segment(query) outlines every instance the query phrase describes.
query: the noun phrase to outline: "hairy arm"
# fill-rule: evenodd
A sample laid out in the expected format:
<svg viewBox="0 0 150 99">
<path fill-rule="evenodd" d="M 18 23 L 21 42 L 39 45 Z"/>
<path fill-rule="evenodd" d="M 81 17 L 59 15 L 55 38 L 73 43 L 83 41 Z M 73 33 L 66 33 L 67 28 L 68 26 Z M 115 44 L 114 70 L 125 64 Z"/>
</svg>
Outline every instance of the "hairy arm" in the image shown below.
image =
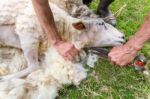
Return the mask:
<svg viewBox="0 0 150 99">
<path fill-rule="evenodd" d="M 47 34 L 48 38 L 50 42 L 50 43 L 54 44 L 61 40 L 60 36 L 58 35 L 58 31 L 57 31 L 53 16 L 52 12 L 49 6 L 48 0 L 32 0 L 33 5 L 37 16 L 40 22 L 42 27 Z"/>
<path fill-rule="evenodd" d="M 145 42 L 147 42 L 150 38 L 150 13 L 149 13 L 145 20 L 145 21 L 141 27 L 140 28 L 138 32 L 137 30 L 137 33 L 133 36 L 134 37 L 130 39 L 127 43 L 128 44 L 135 48 L 135 49 L 139 50 L 143 47 Z"/>
<path fill-rule="evenodd" d="M 49 42 L 54 46 L 61 56 L 62 56 L 67 60 L 73 60 L 78 53 L 78 51 L 74 46 L 74 45 L 68 42 L 63 41 L 59 35 L 58 36 L 58 31 L 57 31 L 53 16 L 52 12 L 49 5 L 48 0 L 32 0 L 33 6 L 34 8 L 39 21 L 42 27 L 46 33 L 48 37 Z"/>
<path fill-rule="evenodd" d="M 109 54 L 109 56 L 112 62 L 114 62 L 115 64 L 122 65 L 120 66 L 126 65 L 132 61 L 135 57 L 138 51 L 143 47 L 145 42 L 147 42 L 150 38 L 150 13 L 149 13 L 143 24 L 137 32 L 125 45 L 113 48 Z"/>
</svg>

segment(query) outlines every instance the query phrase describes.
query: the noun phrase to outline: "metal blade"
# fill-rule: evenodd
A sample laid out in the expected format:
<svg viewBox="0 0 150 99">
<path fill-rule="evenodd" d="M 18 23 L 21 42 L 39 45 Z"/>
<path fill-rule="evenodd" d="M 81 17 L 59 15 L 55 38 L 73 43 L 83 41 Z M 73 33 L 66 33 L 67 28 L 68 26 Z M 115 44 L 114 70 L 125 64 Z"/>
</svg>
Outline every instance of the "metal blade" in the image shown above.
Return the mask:
<svg viewBox="0 0 150 99">
<path fill-rule="evenodd" d="M 88 48 L 89 51 L 90 52 L 99 56 L 103 58 L 106 58 L 107 60 L 108 56 L 109 50 L 104 48 L 96 47 L 92 47 Z"/>
</svg>

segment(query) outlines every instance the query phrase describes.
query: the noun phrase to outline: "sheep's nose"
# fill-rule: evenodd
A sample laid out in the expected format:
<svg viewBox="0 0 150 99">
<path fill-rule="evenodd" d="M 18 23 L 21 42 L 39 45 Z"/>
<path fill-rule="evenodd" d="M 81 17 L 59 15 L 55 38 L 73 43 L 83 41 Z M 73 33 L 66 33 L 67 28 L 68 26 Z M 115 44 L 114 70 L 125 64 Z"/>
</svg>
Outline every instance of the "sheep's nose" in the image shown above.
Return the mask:
<svg viewBox="0 0 150 99">
<path fill-rule="evenodd" d="M 125 40 L 125 36 L 123 35 L 120 36 L 121 39 Z"/>
<path fill-rule="evenodd" d="M 125 38 L 124 34 L 121 38 L 124 39 L 125 39 Z"/>
<path fill-rule="evenodd" d="M 126 40 L 125 41 L 125 36 L 124 35 L 120 37 L 122 40 L 123 41 L 120 41 L 121 44 L 125 44 Z"/>
</svg>

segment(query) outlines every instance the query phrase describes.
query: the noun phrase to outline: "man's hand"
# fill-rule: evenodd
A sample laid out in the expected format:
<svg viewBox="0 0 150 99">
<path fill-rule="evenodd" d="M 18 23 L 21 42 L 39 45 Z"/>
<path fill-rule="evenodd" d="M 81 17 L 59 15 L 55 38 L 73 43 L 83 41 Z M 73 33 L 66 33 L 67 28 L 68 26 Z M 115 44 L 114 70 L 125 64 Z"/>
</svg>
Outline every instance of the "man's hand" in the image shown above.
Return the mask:
<svg viewBox="0 0 150 99">
<path fill-rule="evenodd" d="M 129 63 L 135 58 L 137 51 L 141 49 L 143 47 L 144 43 L 148 41 L 150 38 L 150 27 L 149 29 L 150 23 L 150 13 L 149 13 L 144 23 L 143 24 L 134 36 L 124 45 L 119 47 L 113 48 L 109 54 L 109 58 L 110 58 L 112 62 L 115 62 L 113 63 L 123 66 L 121 65 L 125 65 Z"/>
<path fill-rule="evenodd" d="M 73 61 L 73 58 L 74 60 L 77 54 L 78 56 L 79 50 L 77 50 L 73 44 L 63 41 L 61 41 L 57 43 L 53 46 L 56 48 L 60 55 L 61 55 L 65 58 L 64 59 L 68 60 Z"/>
<path fill-rule="evenodd" d="M 130 46 L 126 45 L 124 45 L 122 46 L 114 47 L 110 52 L 108 56 L 109 56 L 110 60 L 115 64 L 122 66 L 126 65 L 132 62 L 133 59 L 135 58 L 138 51 L 138 50 L 135 49 Z"/>
</svg>

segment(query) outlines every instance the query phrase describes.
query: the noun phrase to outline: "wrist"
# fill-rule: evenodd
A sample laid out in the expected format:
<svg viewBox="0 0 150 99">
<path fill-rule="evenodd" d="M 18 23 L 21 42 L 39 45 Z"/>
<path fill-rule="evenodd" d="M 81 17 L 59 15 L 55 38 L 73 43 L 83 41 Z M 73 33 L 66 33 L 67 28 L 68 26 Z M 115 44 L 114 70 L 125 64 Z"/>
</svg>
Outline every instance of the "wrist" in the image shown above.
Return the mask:
<svg viewBox="0 0 150 99">
<path fill-rule="evenodd" d="M 124 52 L 127 54 L 134 55 L 140 50 L 137 46 L 132 45 L 131 43 L 128 43 L 124 45 L 123 48 L 124 48 L 123 51 Z"/>
<path fill-rule="evenodd" d="M 135 39 L 135 41 L 130 40 L 124 45 L 127 46 L 132 49 L 136 51 L 139 51 L 143 46 L 144 45 L 138 42 L 137 43 Z"/>
<path fill-rule="evenodd" d="M 59 36 L 55 36 L 51 37 L 51 35 L 48 35 L 48 41 L 49 41 L 51 45 L 55 45 L 63 41 Z"/>
<path fill-rule="evenodd" d="M 56 29 L 52 28 L 53 29 L 48 29 L 48 27 L 45 31 L 47 34 L 49 43 L 52 45 L 58 44 L 57 43 L 62 41 L 62 39 Z"/>
<path fill-rule="evenodd" d="M 60 40 L 53 40 L 49 42 L 51 43 L 51 44 L 55 46 L 56 45 L 60 44 L 60 43 L 64 41 Z"/>
</svg>

